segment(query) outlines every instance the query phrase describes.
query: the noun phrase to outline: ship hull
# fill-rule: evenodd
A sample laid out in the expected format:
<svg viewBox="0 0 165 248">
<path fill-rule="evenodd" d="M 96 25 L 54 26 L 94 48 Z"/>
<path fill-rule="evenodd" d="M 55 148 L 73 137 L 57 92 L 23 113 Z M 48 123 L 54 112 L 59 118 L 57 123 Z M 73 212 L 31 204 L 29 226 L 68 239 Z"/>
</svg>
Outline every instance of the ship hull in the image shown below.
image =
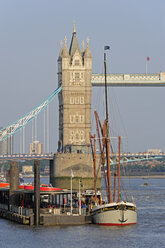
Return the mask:
<svg viewBox="0 0 165 248">
<path fill-rule="evenodd" d="M 101 205 L 98 206 L 91 211 L 92 221 L 95 224 L 104 225 L 119 226 L 132 225 L 137 223 L 137 213 L 135 204 L 127 202 L 121 202 L 117 203 L 113 203 Z"/>
</svg>

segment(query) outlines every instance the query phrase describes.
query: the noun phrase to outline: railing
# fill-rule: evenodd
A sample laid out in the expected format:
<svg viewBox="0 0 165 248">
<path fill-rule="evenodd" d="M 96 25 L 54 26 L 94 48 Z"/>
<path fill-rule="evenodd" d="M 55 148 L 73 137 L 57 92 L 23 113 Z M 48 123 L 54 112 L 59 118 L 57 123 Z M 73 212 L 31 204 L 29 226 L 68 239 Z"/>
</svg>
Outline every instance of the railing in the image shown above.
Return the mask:
<svg viewBox="0 0 165 248">
<path fill-rule="evenodd" d="M 29 216 L 33 214 L 33 209 L 25 208 L 24 208 L 20 206 L 19 207 L 17 206 L 10 205 L 9 210 L 10 208 L 10 212 L 15 213 L 20 215 Z"/>
<path fill-rule="evenodd" d="M 67 215 L 71 215 L 71 211 L 70 207 L 62 207 L 60 208 L 40 208 L 40 213 L 43 214 L 48 214 L 59 215 L 63 214 Z M 15 213 L 20 215 L 29 216 L 33 215 L 33 209 L 26 208 L 19 206 L 11 205 L 9 206 L 9 210 L 11 213 Z M 8 210 L 8 205 L 6 204 L 1 204 L 0 202 L 0 209 L 4 210 Z M 73 216 L 75 213 L 76 215 L 79 214 L 79 209 L 78 207 L 74 207 L 72 211 Z M 86 210 L 87 209 L 83 208 L 81 210 L 81 215 L 86 215 Z"/>
<path fill-rule="evenodd" d="M 71 215 L 71 211 L 70 207 L 62 207 L 60 208 L 40 208 L 40 213 L 43 214 L 47 214 L 60 215 L 64 214 L 65 215 Z M 74 207 L 72 211 L 72 214 L 79 215 L 79 209 L 77 206 L 76 208 Z M 86 210 L 87 209 L 83 208 L 81 210 L 81 215 L 86 215 Z"/>
<path fill-rule="evenodd" d="M 49 153 L 45 154 L 20 154 L 4 155 L 0 155 L 0 160 L 6 160 L 19 159 L 17 160 L 22 159 L 53 159 L 54 155 L 54 153 Z"/>
<path fill-rule="evenodd" d="M 9 206 L 9 210 L 11 213 L 15 213 L 20 215 L 29 216 L 33 214 L 33 209 L 24 208 L 20 206 L 20 207 L 12 205 Z M 9 205 L 5 204 L 0 203 L 0 209 L 4 210 L 8 210 L 8 206 Z"/>
<path fill-rule="evenodd" d="M 138 81 L 136 80 L 140 81 L 142 80 L 149 81 L 154 81 L 152 80 L 156 81 L 160 80 L 160 74 L 129 74 L 129 77 L 127 74 L 128 78 L 125 80 L 129 80 L 127 79 Z"/>
</svg>

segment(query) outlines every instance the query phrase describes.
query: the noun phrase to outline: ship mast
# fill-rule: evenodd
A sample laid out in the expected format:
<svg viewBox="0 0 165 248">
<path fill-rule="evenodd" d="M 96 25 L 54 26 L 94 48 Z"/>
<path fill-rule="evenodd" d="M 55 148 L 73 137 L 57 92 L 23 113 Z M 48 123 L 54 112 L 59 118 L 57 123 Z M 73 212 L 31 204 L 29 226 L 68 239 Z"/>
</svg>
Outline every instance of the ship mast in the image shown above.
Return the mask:
<svg viewBox="0 0 165 248">
<path fill-rule="evenodd" d="M 107 80 L 106 63 L 106 54 L 105 50 L 110 49 L 109 46 L 105 46 L 104 49 L 104 67 L 105 83 L 105 95 L 106 111 L 106 153 L 107 167 L 107 171 L 108 187 L 108 202 L 110 203 L 112 202 L 111 195 L 111 179 L 110 162 L 110 153 L 109 142 L 110 144 L 109 137 L 109 130 L 108 113 L 108 108 L 107 91 Z"/>
<path fill-rule="evenodd" d="M 118 202 L 120 202 L 120 158 L 121 144 L 121 136 L 119 136 L 118 141 L 119 139 L 118 145 L 119 143 L 119 149 L 118 154 L 119 152 L 119 157 L 118 170 Z"/>
</svg>

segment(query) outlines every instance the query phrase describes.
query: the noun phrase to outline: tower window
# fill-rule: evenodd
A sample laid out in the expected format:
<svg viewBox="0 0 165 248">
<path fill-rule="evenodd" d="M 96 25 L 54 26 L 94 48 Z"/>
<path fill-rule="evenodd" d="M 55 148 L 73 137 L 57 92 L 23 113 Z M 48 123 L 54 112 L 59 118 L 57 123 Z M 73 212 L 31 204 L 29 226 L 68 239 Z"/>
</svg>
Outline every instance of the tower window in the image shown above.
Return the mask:
<svg viewBox="0 0 165 248">
<path fill-rule="evenodd" d="M 75 104 L 79 104 L 79 97 L 76 97 L 75 100 Z"/>
<path fill-rule="evenodd" d="M 75 136 L 76 140 L 79 140 L 79 135 L 80 134 L 76 133 L 76 138 Z"/>
<path fill-rule="evenodd" d="M 75 122 L 74 118 L 75 120 L 75 116 L 74 115 L 70 115 L 70 123 L 74 123 Z"/>
<path fill-rule="evenodd" d="M 84 131 L 80 131 L 81 141 L 84 141 Z"/>
<path fill-rule="evenodd" d="M 84 123 L 84 115 L 81 115 L 80 118 L 80 123 Z"/>
<path fill-rule="evenodd" d="M 75 79 L 79 79 L 79 73 L 75 73 Z"/>
<path fill-rule="evenodd" d="M 79 65 L 79 60 L 75 60 L 75 65 Z"/>
<path fill-rule="evenodd" d="M 74 104 L 74 97 L 70 97 L 70 104 Z"/>
<path fill-rule="evenodd" d="M 84 97 L 80 97 L 80 104 L 84 104 Z"/>
<path fill-rule="evenodd" d="M 76 116 L 75 121 L 77 123 L 79 123 L 79 116 Z"/>
</svg>

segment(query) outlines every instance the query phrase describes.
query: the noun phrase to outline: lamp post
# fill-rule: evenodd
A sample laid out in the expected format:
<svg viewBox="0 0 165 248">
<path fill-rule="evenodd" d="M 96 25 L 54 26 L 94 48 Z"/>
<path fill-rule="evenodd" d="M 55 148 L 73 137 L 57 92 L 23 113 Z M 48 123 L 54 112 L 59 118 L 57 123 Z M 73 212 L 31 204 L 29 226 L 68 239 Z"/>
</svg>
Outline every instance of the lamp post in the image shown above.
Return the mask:
<svg viewBox="0 0 165 248">
<path fill-rule="evenodd" d="M 72 214 L 72 179 L 74 176 L 72 169 L 71 170 L 71 216 Z"/>
<path fill-rule="evenodd" d="M 81 215 L 81 191 L 80 186 L 81 188 L 81 182 L 79 178 L 79 215 Z"/>
</svg>

